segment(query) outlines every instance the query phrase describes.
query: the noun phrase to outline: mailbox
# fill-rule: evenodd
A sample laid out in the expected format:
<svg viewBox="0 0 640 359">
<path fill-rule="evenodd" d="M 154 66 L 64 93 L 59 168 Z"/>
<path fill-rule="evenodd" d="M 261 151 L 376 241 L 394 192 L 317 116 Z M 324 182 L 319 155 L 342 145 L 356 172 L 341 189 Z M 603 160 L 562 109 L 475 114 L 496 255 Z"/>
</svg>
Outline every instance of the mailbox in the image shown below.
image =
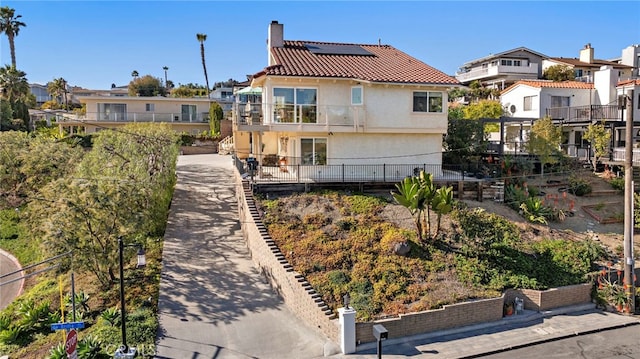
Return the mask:
<svg viewBox="0 0 640 359">
<path fill-rule="evenodd" d="M 384 326 L 379 324 L 377 324 L 373 326 L 373 334 L 378 341 L 386 340 L 388 337 L 388 332 Z"/>
</svg>

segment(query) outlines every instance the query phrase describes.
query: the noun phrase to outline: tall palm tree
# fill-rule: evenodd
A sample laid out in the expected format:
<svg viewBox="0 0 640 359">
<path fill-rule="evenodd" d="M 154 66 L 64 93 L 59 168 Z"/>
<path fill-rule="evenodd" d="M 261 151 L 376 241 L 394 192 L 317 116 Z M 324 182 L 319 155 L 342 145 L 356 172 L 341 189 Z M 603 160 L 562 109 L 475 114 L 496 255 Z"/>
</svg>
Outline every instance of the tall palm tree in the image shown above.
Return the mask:
<svg viewBox="0 0 640 359">
<path fill-rule="evenodd" d="M 206 41 L 207 36 L 208 35 L 199 33 L 196 35 L 197 39 L 200 43 L 200 47 L 202 63 L 204 71 L 206 86 L 207 94 L 208 99 L 209 97 L 209 85 L 207 71 L 205 62 L 204 41 Z"/>
<path fill-rule="evenodd" d="M 26 27 L 25 23 L 18 20 L 23 16 L 19 15 L 15 16 L 15 9 L 10 8 L 7 6 L 0 8 L 0 33 L 4 33 L 7 35 L 10 47 L 10 51 L 12 64 L 14 68 L 16 67 L 15 46 L 14 39 L 18 34 L 21 27 Z"/>
<path fill-rule="evenodd" d="M 167 72 L 169 68 L 166 66 L 163 67 L 163 68 L 165 76 L 165 86 L 168 90 L 169 88 L 167 74 Z"/>
<path fill-rule="evenodd" d="M 131 76 L 135 79 L 137 79 L 139 75 L 138 71 L 137 70 L 133 70 L 131 74 Z"/>
</svg>

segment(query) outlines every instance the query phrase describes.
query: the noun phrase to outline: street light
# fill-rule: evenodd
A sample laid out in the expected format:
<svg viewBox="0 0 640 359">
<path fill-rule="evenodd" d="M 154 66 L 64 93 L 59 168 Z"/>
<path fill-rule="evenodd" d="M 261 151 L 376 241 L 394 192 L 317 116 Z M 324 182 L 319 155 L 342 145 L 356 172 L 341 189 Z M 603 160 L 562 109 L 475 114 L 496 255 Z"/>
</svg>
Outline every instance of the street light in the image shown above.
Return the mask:
<svg viewBox="0 0 640 359">
<path fill-rule="evenodd" d="M 114 358 L 133 358 L 136 354 L 136 348 L 131 348 L 127 345 L 126 336 L 126 316 L 124 290 L 124 280 L 123 255 L 124 247 L 138 247 L 137 258 L 137 263 L 136 268 L 144 267 L 146 264 L 146 259 L 144 250 L 141 244 L 125 244 L 120 236 L 118 239 L 119 253 L 120 290 L 121 312 L 122 345 L 117 349 L 114 355 Z"/>
</svg>

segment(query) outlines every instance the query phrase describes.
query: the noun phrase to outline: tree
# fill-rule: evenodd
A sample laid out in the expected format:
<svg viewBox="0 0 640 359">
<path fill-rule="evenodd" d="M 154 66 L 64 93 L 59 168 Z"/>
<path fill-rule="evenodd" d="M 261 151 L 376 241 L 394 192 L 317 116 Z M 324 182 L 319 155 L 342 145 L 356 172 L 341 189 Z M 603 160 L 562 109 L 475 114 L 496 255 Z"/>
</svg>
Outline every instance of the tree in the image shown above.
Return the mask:
<svg viewBox="0 0 640 359">
<path fill-rule="evenodd" d="M 556 82 L 571 80 L 575 80 L 575 74 L 574 70 L 570 67 L 565 65 L 559 65 L 555 65 L 551 66 L 544 70 L 543 74 L 543 78 L 549 80 Z"/>
<path fill-rule="evenodd" d="M 482 152 L 486 147 L 487 142 L 482 123 L 477 119 L 482 117 L 479 113 L 475 119 L 471 119 L 465 115 L 465 111 L 468 111 L 466 106 L 456 106 L 452 105 L 449 107 L 448 120 L 448 129 L 443 142 L 444 147 L 446 151 L 444 155 L 448 163 L 465 163 L 472 162 L 471 157 L 475 156 Z M 476 113 L 474 109 L 472 113 Z"/>
<path fill-rule="evenodd" d="M 0 129 L 5 130 L 27 130 L 29 121 L 28 107 L 34 103 L 33 96 L 30 92 L 25 72 L 18 70 L 13 65 L 6 65 L 0 69 L 0 87 L 2 91 L 0 94 L 0 98 L 3 102 L 2 109 L 0 120 Z"/>
<path fill-rule="evenodd" d="M 216 102 L 212 102 L 210 105 L 209 115 L 210 119 L 210 128 L 212 136 L 219 136 L 221 131 L 220 129 L 221 123 L 219 122 L 223 119 L 224 113 L 222 107 Z"/>
<path fill-rule="evenodd" d="M 168 90 L 169 88 L 168 81 L 167 72 L 169 69 L 169 67 L 165 66 L 163 67 L 165 78 L 165 86 Z"/>
<path fill-rule="evenodd" d="M 137 70 L 133 70 L 131 74 L 131 75 L 135 81 L 139 76 L 139 74 Z M 111 86 L 114 87 L 116 86 Z"/>
<path fill-rule="evenodd" d="M 167 124 L 130 124 L 117 131 L 101 131 L 94 139 L 92 150 L 85 155 L 72 174 L 59 179 L 43 187 L 34 201 L 30 202 L 28 208 L 30 229 L 34 237 L 41 238 L 46 248 L 53 254 L 74 250 L 74 264 L 78 269 L 92 272 L 104 288 L 111 286 L 116 280 L 115 274 L 118 261 L 118 251 L 117 238 L 121 236 L 142 242 L 148 237 L 157 237 L 163 232 L 176 179 L 175 170 L 178 151 L 178 135 Z"/>
<path fill-rule="evenodd" d="M 210 89 L 208 79 L 207 71 L 205 61 L 205 56 L 204 43 L 207 39 L 207 35 L 199 33 L 195 36 L 197 36 L 197 40 L 200 42 L 200 46 L 201 58 L 204 71 L 205 79 L 207 94 L 207 98 L 209 98 L 210 94 Z"/>
<path fill-rule="evenodd" d="M 475 80 L 475 81 L 471 82 L 469 86 L 470 90 L 469 89 L 468 93 L 471 97 L 473 101 L 478 101 L 483 99 L 498 98 L 500 94 L 498 89 L 491 88 L 487 88 L 482 85 L 479 81 Z"/>
<path fill-rule="evenodd" d="M 15 9 L 10 8 L 7 6 L 0 8 L 0 33 L 4 33 L 7 37 L 9 42 L 11 58 L 11 65 L 16 68 L 15 43 L 15 38 L 19 33 L 20 27 L 26 27 L 25 23 L 20 21 L 21 15 L 15 15 Z"/>
<path fill-rule="evenodd" d="M 161 80 L 150 75 L 145 75 L 145 76 L 137 78 L 131 81 L 128 86 L 128 92 L 129 96 L 135 96 L 148 97 L 155 96 L 159 95 L 164 96 L 166 95 L 166 88 L 162 85 Z"/>
<path fill-rule="evenodd" d="M 592 160 L 594 172 L 595 172 L 597 163 L 602 156 L 606 155 L 609 147 L 609 143 L 611 135 L 610 131 L 607 130 L 603 121 L 599 124 L 589 124 L 587 129 L 583 135 L 583 138 L 590 141 L 591 147 L 593 151 L 593 156 Z"/>
<path fill-rule="evenodd" d="M 67 86 L 67 82 L 64 78 L 60 77 L 60 78 L 55 79 L 47 84 L 47 89 L 48 93 L 54 97 L 59 104 L 61 100 L 64 100 L 64 108 L 68 110 L 68 105 L 67 92 L 68 94 Z"/>
<path fill-rule="evenodd" d="M 557 156 L 562 137 L 562 129 L 554 125 L 549 117 L 545 117 L 534 122 L 529 135 L 529 138 L 526 145 L 526 149 L 537 156 L 541 164 L 541 175 L 544 176 L 544 165 L 558 162 Z"/>
</svg>

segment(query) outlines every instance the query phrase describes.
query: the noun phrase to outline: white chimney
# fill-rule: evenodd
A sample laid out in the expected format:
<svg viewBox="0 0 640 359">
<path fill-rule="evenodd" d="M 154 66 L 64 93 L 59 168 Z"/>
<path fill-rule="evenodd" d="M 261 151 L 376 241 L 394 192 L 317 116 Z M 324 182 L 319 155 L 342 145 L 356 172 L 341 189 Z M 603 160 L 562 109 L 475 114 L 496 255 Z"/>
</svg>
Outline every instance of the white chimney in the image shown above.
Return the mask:
<svg viewBox="0 0 640 359">
<path fill-rule="evenodd" d="M 270 23 L 268 30 L 267 48 L 268 50 L 268 65 L 270 66 L 274 64 L 271 54 L 271 49 L 277 47 L 284 47 L 283 30 L 283 24 L 280 24 L 275 20 Z"/>
<path fill-rule="evenodd" d="M 592 48 L 590 43 L 589 43 L 585 45 L 585 46 L 580 52 L 579 60 L 582 62 L 588 63 L 592 63 L 594 58 L 594 49 Z"/>
</svg>

